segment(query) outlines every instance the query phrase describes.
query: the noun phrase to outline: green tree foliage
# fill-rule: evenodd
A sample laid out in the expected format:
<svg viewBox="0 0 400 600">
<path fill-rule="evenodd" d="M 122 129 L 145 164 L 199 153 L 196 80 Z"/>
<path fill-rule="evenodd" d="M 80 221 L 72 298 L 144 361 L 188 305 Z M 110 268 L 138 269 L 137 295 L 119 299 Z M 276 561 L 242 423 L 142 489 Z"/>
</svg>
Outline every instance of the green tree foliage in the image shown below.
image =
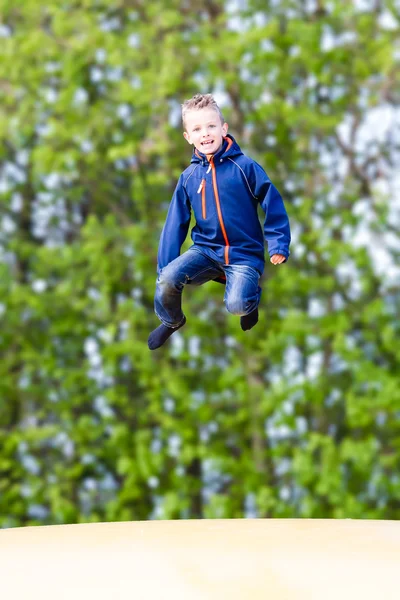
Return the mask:
<svg viewBox="0 0 400 600">
<path fill-rule="evenodd" d="M 0 117 L 0 526 L 156 518 L 237 517 L 325 517 L 400 518 L 400 445 L 399 254 L 396 242 L 399 214 L 393 166 L 398 162 L 399 8 L 397 1 L 246 1 L 119 0 L 109 3 L 92 0 L 44 4 L 36 0 L 1 0 Z M 238 320 L 224 311 L 222 286 L 214 283 L 185 291 L 184 304 L 189 323 L 160 351 L 149 353 L 146 336 L 157 324 L 153 309 L 157 244 L 171 194 L 191 152 L 181 134 L 180 103 L 198 91 L 215 93 L 233 134 L 246 152 L 261 163 L 285 198 L 293 229 L 292 257 L 287 265 L 277 268 L 267 264 L 259 325 L 249 332 L 240 331 Z"/>
</svg>

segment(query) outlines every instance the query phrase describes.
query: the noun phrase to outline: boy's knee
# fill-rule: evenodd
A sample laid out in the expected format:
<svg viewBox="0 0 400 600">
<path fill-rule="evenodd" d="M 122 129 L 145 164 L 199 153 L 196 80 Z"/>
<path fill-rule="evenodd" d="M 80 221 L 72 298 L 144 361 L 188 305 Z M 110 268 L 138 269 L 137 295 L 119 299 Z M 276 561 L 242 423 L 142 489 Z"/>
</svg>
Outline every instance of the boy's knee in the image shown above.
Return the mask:
<svg viewBox="0 0 400 600">
<path fill-rule="evenodd" d="M 160 290 L 168 292 L 168 291 L 175 290 L 182 287 L 184 282 L 180 281 L 177 272 L 167 266 L 161 272 L 158 277 L 157 282 L 157 286 Z"/>
<path fill-rule="evenodd" d="M 241 316 L 247 315 L 251 308 L 249 302 L 247 302 L 242 298 L 228 298 L 225 302 L 227 311 L 234 315 Z"/>
</svg>

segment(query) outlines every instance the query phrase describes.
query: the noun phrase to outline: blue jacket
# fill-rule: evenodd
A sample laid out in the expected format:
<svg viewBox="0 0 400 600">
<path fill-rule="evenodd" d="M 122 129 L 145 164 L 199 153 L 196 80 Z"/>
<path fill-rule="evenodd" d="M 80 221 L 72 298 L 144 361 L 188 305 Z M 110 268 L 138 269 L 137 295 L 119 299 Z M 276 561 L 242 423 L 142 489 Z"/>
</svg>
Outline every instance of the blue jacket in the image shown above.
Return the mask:
<svg viewBox="0 0 400 600">
<path fill-rule="evenodd" d="M 244 155 L 232 136 L 228 135 L 224 139 L 221 150 L 208 161 L 206 156 L 195 150 L 189 167 L 181 174 L 175 190 L 161 235 L 158 254 L 158 272 L 180 255 L 181 247 L 187 236 L 193 208 L 196 221 L 191 233 L 193 243 L 214 260 L 220 263 L 250 265 L 262 273 L 264 269 L 264 236 L 267 243 L 269 255 L 281 254 L 289 258 L 290 230 L 289 221 L 281 196 L 259 164 Z M 266 214 L 263 233 L 257 211 L 258 203 Z"/>
</svg>

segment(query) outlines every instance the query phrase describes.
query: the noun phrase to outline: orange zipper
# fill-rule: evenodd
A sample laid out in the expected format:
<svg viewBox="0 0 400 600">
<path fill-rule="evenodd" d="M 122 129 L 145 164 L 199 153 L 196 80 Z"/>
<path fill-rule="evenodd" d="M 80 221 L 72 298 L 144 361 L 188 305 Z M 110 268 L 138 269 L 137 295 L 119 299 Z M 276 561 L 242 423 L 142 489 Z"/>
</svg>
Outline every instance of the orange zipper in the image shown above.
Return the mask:
<svg viewBox="0 0 400 600">
<path fill-rule="evenodd" d="M 225 264 L 229 264 L 229 247 L 230 247 L 223 219 L 222 214 L 219 197 L 216 178 L 216 172 L 213 157 L 210 158 L 210 163 L 212 170 L 212 177 L 213 187 L 217 209 L 219 221 L 225 242 L 225 250 L 224 254 L 225 258 Z"/>
<path fill-rule="evenodd" d="M 206 219 L 206 203 L 205 188 L 205 184 L 206 180 L 204 179 L 203 178 L 198 189 L 197 193 L 200 193 L 200 191 L 202 195 L 201 199 L 202 205 L 202 215 L 203 219 Z"/>
<path fill-rule="evenodd" d="M 206 219 L 206 202 L 205 187 L 206 189 L 205 183 L 205 179 L 203 179 L 202 192 L 202 213 L 203 219 Z"/>
</svg>

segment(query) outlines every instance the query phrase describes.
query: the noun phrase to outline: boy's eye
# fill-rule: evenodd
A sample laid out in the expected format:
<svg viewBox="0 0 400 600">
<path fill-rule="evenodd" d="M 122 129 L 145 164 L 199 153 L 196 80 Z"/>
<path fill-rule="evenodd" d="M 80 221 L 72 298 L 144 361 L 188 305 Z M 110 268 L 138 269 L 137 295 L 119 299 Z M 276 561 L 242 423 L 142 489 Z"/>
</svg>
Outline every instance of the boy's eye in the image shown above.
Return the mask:
<svg viewBox="0 0 400 600">
<path fill-rule="evenodd" d="M 215 128 L 216 126 L 213 124 L 210 125 L 211 128 Z"/>
<path fill-rule="evenodd" d="M 194 132 L 199 131 L 199 129 L 198 127 L 196 128 L 192 131 L 196 131 Z"/>
</svg>

